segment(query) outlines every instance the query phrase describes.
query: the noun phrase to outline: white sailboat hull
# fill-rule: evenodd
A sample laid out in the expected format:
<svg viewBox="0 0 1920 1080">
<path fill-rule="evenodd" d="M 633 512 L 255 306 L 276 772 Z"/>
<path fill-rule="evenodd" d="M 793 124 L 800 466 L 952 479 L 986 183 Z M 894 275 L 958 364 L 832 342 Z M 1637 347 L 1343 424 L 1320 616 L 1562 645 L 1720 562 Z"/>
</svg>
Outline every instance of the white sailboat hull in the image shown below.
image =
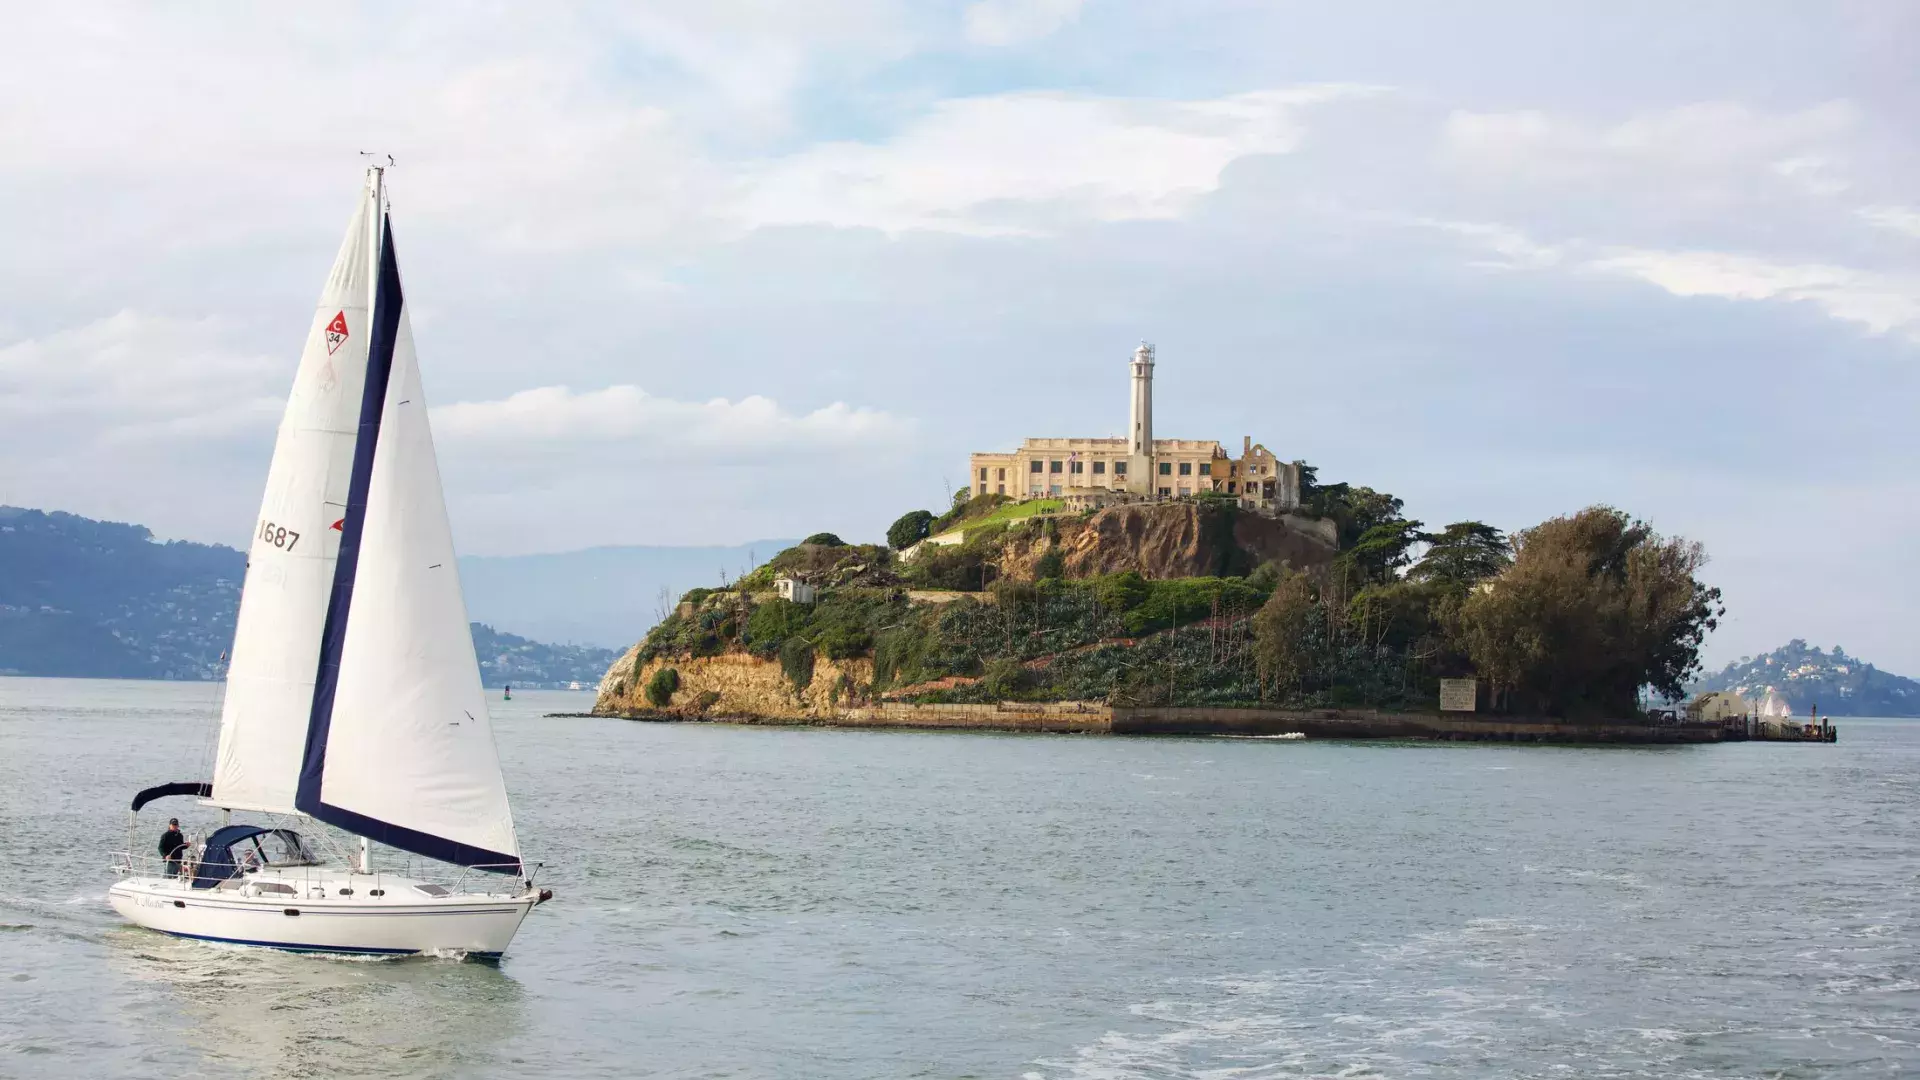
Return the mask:
<svg viewBox="0 0 1920 1080">
<path fill-rule="evenodd" d="M 143 927 L 186 938 L 303 952 L 385 956 L 424 954 L 461 955 L 478 959 L 496 959 L 503 953 L 540 895 L 532 888 L 518 895 L 455 893 L 435 898 L 418 892 L 415 880 L 387 874 L 353 874 L 337 870 L 334 877 L 301 877 L 296 895 L 259 893 L 250 887 L 195 889 L 183 880 L 160 877 L 127 877 L 109 889 L 110 903 L 122 916 Z"/>
</svg>

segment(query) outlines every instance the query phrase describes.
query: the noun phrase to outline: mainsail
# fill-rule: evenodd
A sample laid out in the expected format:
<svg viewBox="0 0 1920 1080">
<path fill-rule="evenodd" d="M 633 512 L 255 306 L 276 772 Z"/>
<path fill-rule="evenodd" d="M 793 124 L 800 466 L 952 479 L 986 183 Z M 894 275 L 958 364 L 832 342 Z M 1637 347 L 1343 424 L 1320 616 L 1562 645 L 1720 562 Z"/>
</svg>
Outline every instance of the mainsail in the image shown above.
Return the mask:
<svg viewBox="0 0 1920 1080">
<path fill-rule="evenodd" d="M 211 799 L 225 808 L 294 814 L 294 797 L 341 533 L 331 526 L 344 517 L 368 352 L 368 305 L 372 248 L 369 217 L 377 197 L 371 185 L 362 195 L 320 298 L 279 431 L 259 516 L 251 543 L 228 675 Z"/>
<path fill-rule="evenodd" d="M 298 628 L 300 638 L 272 651 L 257 643 L 251 669 L 271 670 L 276 696 L 268 701 L 256 676 L 245 712 L 236 712 L 230 687 L 213 800 L 221 805 L 301 813 L 379 842 L 434 859 L 506 873 L 520 872 L 519 852 L 474 652 L 394 247 L 375 172 L 372 231 L 363 206 L 340 259 L 357 258 L 358 309 L 340 308 L 343 323 L 328 319 L 320 347 L 351 358 L 350 374 L 337 362 L 327 388 L 325 453 L 289 442 L 288 429 L 320 407 L 303 401 L 298 382 L 276 452 L 272 475 L 290 474 L 278 504 L 271 480 L 267 505 L 275 509 L 303 498 L 323 505 L 320 553 L 291 586 L 293 570 L 261 570 L 285 550 L 258 536 L 242 605 L 241 634 L 248 632 L 248 604 L 286 617 L 289 626 L 274 627 L 262 616 L 252 624 L 256 634 Z M 230 801 L 222 773 L 235 785 L 251 783 L 264 795 L 248 802 Z M 272 746 L 273 755 L 237 753 L 235 769 L 226 769 L 229 744 Z M 241 667 L 241 641 L 236 641 L 234 670 Z M 255 604 L 256 578 L 266 598 Z"/>
</svg>

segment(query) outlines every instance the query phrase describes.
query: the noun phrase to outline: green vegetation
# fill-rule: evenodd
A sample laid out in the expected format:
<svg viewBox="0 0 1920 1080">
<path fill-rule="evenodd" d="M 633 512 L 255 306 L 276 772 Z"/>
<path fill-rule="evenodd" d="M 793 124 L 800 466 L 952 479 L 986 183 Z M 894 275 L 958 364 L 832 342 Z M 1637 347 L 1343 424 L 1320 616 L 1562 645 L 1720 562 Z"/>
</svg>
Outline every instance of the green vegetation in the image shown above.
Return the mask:
<svg viewBox="0 0 1920 1080">
<path fill-rule="evenodd" d="M 974 530 L 985 526 L 1018 521 L 1040 515 L 1058 513 L 1064 504 L 1063 500 L 1047 498 L 1032 499 L 1025 502 L 1014 502 L 1002 495 L 986 495 L 973 500 L 962 509 L 932 522 L 928 535 L 938 536 L 959 527 L 967 528 L 970 538 Z"/>
<path fill-rule="evenodd" d="M 801 542 L 805 545 L 812 545 L 828 547 L 845 547 L 845 543 L 835 534 L 827 532 L 813 534 Z"/>
<path fill-rule="evenodd" d="M 890 526 L 886 534 L 888 546 L 896 551 L 903 550 L 926 537 L 934 515 L 928 510 L 913 510 L 903 515 Z"/>
<path fill-rule="evenodd" d="M 1641 688 L 1674 693 L 1696 671 L 1699 647 L 1720 616 L 1719 593 L 1696 578 L 1705 558 L 1696 544 L 1663 538 L 1618 510 L 1599 506 L 1508 536 L 1483 522 L 1462 520 L 1430 533 L 1392 495 L 1348 484 L 1321 484 L 1306 466 L 1307 508 L 1335 522 L 1339 553 L 1306 569 L 1255 560 L 1237 539 L 1244 512 L 1231 497 L 1193 499 L 1204 576 L 1155 581 L 1133 571 L 1072 578 L 1064 541 L 1079 519 L 1036 515 L 1059 506 L 1057 499 L 1015 503 L 1002 496 L 960 497 L 945 515 L 913 510 L 888 530 L 891 548 L 964 529 L 962 544 L 922 544 L 912 561 L 899 561 L 887 547 L 848 545 L 825 533 L 780 553 L 727 591 L 697 590 L 642 643 L 642 660 L 743 650 L 779 666 L 797 692 L 811 685 L 817 660 L 872 659 L 871 685 L 857 685 L 843 673 L 829 691 L 835 702 L 880 696 L 922 701 L 1101 700 L 1126 704 L 1255 704 L 1432 708 L 1441 677 L 1476 676 L 1486 681 L 1495 711 L 1577 717 L 1633 715 Z M 766 595 L 778 575 L 793 575 L 819 587 L 816 602 L 802 606 Z M 948 599 L 912 601 L 905 587 L 960 593 Z"/>
<path fill-rule="evenodd" d="M 663 708 L 670 704 L 674 694 L 678 691 L 680 682 L 677 670 L 670 667 L 658 669 L 647 683 L 644 693 L 648 701 L 657 708 Z"/>
</svg>

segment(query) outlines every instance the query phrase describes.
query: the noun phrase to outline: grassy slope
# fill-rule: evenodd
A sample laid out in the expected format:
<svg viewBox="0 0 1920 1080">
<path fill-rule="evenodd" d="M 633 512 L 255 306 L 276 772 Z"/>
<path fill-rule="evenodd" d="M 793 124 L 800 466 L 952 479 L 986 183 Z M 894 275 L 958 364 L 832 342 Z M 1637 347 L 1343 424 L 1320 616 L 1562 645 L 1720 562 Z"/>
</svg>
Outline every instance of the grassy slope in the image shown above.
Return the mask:
<svg viewBox="0 0 1920 1080">
<path fill-rule="evenodd" d="M 988 514 L 981 517 L 964 520 L 939 535 L 948 536 L 973 530 L 991 524 L 1014 521 L 1041 514 L 1059 511 L 1063 505 L 1063 499 L 1041 498 L 1020 502 L 1009 503 L 996 508 Z"/>
</svg>

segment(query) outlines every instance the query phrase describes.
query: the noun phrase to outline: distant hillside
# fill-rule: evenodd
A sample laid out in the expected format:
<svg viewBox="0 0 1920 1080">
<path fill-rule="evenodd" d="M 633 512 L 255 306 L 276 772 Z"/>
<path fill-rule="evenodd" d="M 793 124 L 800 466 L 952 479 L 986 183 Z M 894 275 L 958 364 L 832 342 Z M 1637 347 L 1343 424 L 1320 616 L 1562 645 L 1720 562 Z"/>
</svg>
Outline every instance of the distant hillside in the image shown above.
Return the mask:
<svg viewBox="0 0 1920 1080">
<path fill-rule="evenodd" d="M 180 541 L 159 543 L 144 526 L 94 520 L 67 513 L 0 507 L 0 674 L 78 677 L 193 680 L 219 678 L 222 655 L 231 645 L 247 559 L 233 548 Z M 574 681 L 594 685 L 617 653 L 589 646 L 554 646 L 503 633 L 476 622 L 473 634 L 487 685 L 564 686 Z"/>
<path fill-rule="evenodd" d="M 1828 653 L 1797 638 L 1776 650 L 1756 657 L 1745 657 L 1694 685 L 1693 693 L 1724 689 L 1757 699 L 1770 687 L 1782 695 L 1798 715 L 1817 705 L 1821 715 L 1847 716 L 1920 717 L 1920 682 L 1880 670 L 1848 654 L 1838 645 Z"/>
<path fill-rule="evenodd" d="M 471 624 L 484 684 L 491 687 L 508 686 L 563 689 L 576 682 L 584 689 L 596 688 L 601 677 L 618 654 L 616 650 L 577 645 L 552 645 L 497 631 L 483 623 L 476 622 Z"/>
<path fill-rule="evenodd" d="M 543 640 L 623 647 L 643 635 L 661 618 L 662 592 L 671 600 L 691 588 L 718 586 L 722 577 L 736 578 L 797 540 L 769 539 L 732 546 L 669 547 L 610 546 L 560 553 L 494 557 L 464 556 L 459 563 L 471 618 L 495 625 L 508 625 Z"/>
</svg>

